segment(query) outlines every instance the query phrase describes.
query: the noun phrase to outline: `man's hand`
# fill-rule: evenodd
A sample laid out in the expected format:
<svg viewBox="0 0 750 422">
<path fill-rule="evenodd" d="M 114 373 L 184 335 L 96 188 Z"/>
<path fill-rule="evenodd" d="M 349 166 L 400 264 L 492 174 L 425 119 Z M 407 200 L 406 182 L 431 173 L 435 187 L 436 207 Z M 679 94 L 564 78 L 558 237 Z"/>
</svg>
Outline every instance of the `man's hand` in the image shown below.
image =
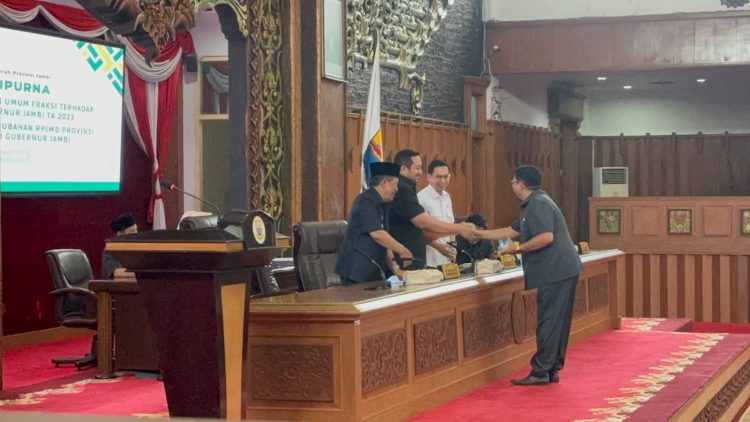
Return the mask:
<svg viewBox="0 0 750 422">
<path fill-rule="evenodd" d="M 463 228 L 460 235 L 472 243 L 477 241 L 481 238 L 480 233 L 476 228 L 475 224 L 469 223 L 464 222 L 459 224 L 464 227 Z"/>
<path fill-rule="evenodd" d="M 430 245 L 439 251 L 442 255 L 448 258 L 452 261 L 456 259 L 457 252 L 456 248 L 450 245 L 442 243 L 435 243 L 437 244 Z"/>
<path fill-rule="evenodd" d="M 414 257 L 412 253 L 408 248 L 405 248 L 401 251 L 397 252 L 399 256 L 399 258 L 403 261 L 407 260 L 407 259 L 411 261 Z"/>
</svg>

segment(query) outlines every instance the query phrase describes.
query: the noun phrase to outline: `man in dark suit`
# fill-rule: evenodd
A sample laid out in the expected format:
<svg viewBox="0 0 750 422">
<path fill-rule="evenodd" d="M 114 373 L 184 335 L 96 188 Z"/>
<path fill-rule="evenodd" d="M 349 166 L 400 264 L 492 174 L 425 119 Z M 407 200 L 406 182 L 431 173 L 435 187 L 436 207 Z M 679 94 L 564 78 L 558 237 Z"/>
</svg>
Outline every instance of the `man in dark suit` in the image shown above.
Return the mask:
<svg viewBox="0 0 750 422">
<path fill-rule="evenodd" d="M 405 258 L 412 258 L 411 254 L 405 246 L 395 240 L 387 231 L 385 205 L 392 202 L 398 190 L 398 177 L 400 168 L 397 164 L 385 162 L 379 162 L 370 164 L 371 174 L 371 186 L 357 197 L 353 203 L 345 237 L 338 256 L 335 271 L 341 278 L 342 284 L 351 284 L 379 280 L 383 277 L 381 270 L 388 267 L 400 278 L 403 274 L 390 258 L 388 251 L 398 253 Z"/>
<path fill-rule="evenodd" d="M 558 373 L 563 367 L 570 333 L 577 280 L 583 268 L 575 246 L 571 238 L 561 211 L 548 195 L 540 189 L 542 175 L 535 166 L 526 165 L 516 168 L 511 184 L 514 193 L 521 202 L 521 215 L 510 227 L 480 232 L 481 238 L 497 240 L 507 238 L 521 240 L 518 247 L 511 241 L 501 254 L 521 254 L 527 289 L 537 288 L 537 328 L 536 332 L 537 350 L 531 360 L 532 371 L 525 378 L 511 380 L 514 385 L 543 385 L 560 381 Z"/>
</svg>

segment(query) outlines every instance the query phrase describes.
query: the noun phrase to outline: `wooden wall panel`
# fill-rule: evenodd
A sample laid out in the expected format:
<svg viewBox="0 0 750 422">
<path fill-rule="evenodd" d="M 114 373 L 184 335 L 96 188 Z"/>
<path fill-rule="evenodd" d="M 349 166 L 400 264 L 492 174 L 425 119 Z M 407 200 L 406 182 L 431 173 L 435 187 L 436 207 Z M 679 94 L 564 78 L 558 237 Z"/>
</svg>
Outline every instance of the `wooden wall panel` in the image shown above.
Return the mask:
<svg viewBox="0 0 750 422">
<path fill-rule="evenodd" d="M 549 130 L 541 128 L 502 122 L 491 121 L 488 125 L 489 132 L 486 141 L 494 145 L 494 160 L 487 165 L 494 166 L 494 177 L 484 181 L 491 188 L 483 190 L 481 194 L 485 196 L 485 201 L 490 201 L 486 206 L 486 215 L 491 215 L 489 224 L 495 227 L 502 227 L 507 226 L 518 217 L 518 200 L 513 193 L 510 184 L 515 168 L 523 164 L 532 164 L 539 167 L 543 177 L 542 187 L 559 205 L 561 196 L 560 160 L 561 154 L 560 142 Z"/>
<path fill-rule="evenodd" d="M 750 310 L 749 286 L 750 266 L 750 236 L 741 233 L 739 209 L 750 208 L 750 197 L 633 197 L 629 198 L 590 198 L 591 247 L 597 249 L 619 248 L 627 253 L 625 264 L 625 303 L 618 308 L 623 316 L 672 318 L 680 317 L 709 322 L 749 322 Z M 692 209 L 693 231 L 688 235 L 668 234 L 668 209 Z M 598 209 L 621 209 L 620 233 L 600 234 L 595 222 Z"/>
<path fill-rule="evenodd" d="M 617 248 L 629 253 L 694 254 L 706 254 L 750 255 L 750 235 L 742 234 L 740 210 L 750 208 L 750 197 L 726 196 L 716 197 L 640 197 L 618 198 L 590 198 L 589 237 L 591 246 L 598 249 L 610 249 Z M 691 210 L 691 234 L 670 234 L 668 228 L 668 216 L 670 210 Z M 598 233 L 598 210 L 620 210 L 620 233 Z"/>
<path fill-rule="evenodd" d="M 420 152 L 423 163 L 424 172 L 418 185 L 418 190 L 427 185 L 426 173 L 429 162 L 434 159 L 441 159 L 449 164 L 453 175 L 448 190 L 452 198 L 454 215 L 465 216 L 470 212 L 471 198 L 471 148 L 469 130 L 466 126 L 454 123 L 389 114 L 384 114 L 381 118 L 381 131 L 383 142 L 385 160 L 390 161 L 400 149 L 409 148 Z M 364 130 L 364 113 L 349 113 L 346 121 L 347 133 L 345 152 L 345 185 L 346 189 L 345 212 L 346 218 L 353 202 L 360 191 L 362 138 Z"/>
<path fill-rule="evenodd" d="M 624 166 L 629 168 L 630 196 L 701 196 L 724 195 L 750 195 L 750 172 L 745 171 L 747 163 L 742 158 L 750 156 L 750 136 L 725 134 L 717 135 L 678 135 L 631 137 L 606 137 L 592 138 L 594 153 L 594 166 Z"/>
<path fill-rule="evenodd" d="M 579 19 L 553 21 L 509 22 L 489 23 L 486 32 L 486 46 L 498 45 L 502 54 L 491 55 L 493 72 L 500 73 L 559 72 L 565 71 L 651 69 L 702 65 L 741 64 L 750 62 L 750 49 L 747 42 L 750 17 L 747 13 L 735 12 L 726 14 L 681 15 Z"/>
<path fill-rule="evenodd" d="M 749 323 L 748 312 L 750 305 L 748 298 L 748 275 L 750 259 L 745 255 L 628 254 L 625 263 L 625 302 L 619 311 L 622 316 L 637 317 L 672 318 L 687 318 L 705 322 L 726 322 Z"/>
</svg>

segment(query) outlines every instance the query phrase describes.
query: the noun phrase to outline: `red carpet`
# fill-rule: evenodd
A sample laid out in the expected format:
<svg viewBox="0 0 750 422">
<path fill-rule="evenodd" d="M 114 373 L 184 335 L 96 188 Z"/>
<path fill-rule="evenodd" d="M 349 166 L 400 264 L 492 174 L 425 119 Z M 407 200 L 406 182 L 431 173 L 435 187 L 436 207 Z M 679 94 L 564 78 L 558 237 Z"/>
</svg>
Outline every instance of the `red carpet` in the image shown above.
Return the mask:
<svg viewBox="0 0 750 422">
<path fill-rule="evenodd" d="M 637 329 L 605 332 L 571 348 L 560 383 L 541 387 L 517 387 L 510 384 L 509 379 L 526 375 L 525 370 L 496 381 L 481 389 L 415 417 L 412 421 L 536 421 L 587 421 L 604 420 L 657 421 L 666 420 L 713 375 L 715 370 L 750 343 L 749 335 L 667 332 L 656 330 L 682 327 L 685 322 L 651 321 L 631 321 Z M 53 356 L 82 355 L 88 350 L 90 337 L 71 340 L 6 352 L 4 362 L 6 390 L 0 393 L 0 411 L 21 411 L 162 417 L 168 416 L 163 384 L 151 376 L 140 377 L 127 372 L 114 380 L 94 380 L 94 370 L 78 371 L 71 367 L 55 368 L 48 360 Z M 750 332 L 749 324 L 707 324 L 695 323 L 695 330 L 715 330 L 729 332 Z"/>
<path fill-rule="evenodd" d="M 662 331 L 673 332 L 677 331 L 684 332 L 694 332 L 694 323 L 691 319 L 683 318 L 672 318 L 668 319 L 664 318 L 621 318 L 620 323 L 620 329 L 624 330 L 643 331 Z M 701 331 L 704 332 L 730 332 L 728 331 Z"/>
<path fill-rule="evenodd" d="M 91 350 L 91 336 L 84 336 L 71 339 L 40 345 L 5 351 L 3 355 L 3 388 L 7 390 L 80 374 L 74 366 L 68 365 L 55 368 L 51 361 L 53 357 L 83 356 Z M 84 372 L 90 375 L 94 373 L 90 370 Z"/>
<path fill-rule="evenodd" d="M 519 372 L 411 419 L 412 422 L 423 421 L 515 421 L 542 420 L 549 421 L 594 420 L 637 420 L 660 421 L 668 418 L 726 361 L 750 342 L 750 336 L 738 335 L 660 332 L 608 331 L 570 349 L 565 368 L 561 373 L 561 383 L 547 386 L 521 387 L 510 385 L 509 379 L 524 376 L 529 370 Z"/>
<path fill-rule="evenodd" d="M 96 368 L 78 371 L 73 366 L 67 365 L 56 369 L 50 361 L 51 357 L 70 356 L 82 356 L 90 350 L 91 336 L 77 338 L 41 345 L 6 351 L 3 357 L 4 381 L 4 390 L 0 394 L 0 411 L 26 411 L 107 415 L 168 416 L 163 382 L 157 381 L 153 375 L 137 376 L 131 372 L 113 380 L 98 380 L 94 379 Z"/>
<path fill-rule="evenodd" d="M 92 415 L 162 416 L 167 417 L 168 413 L 163 385 L 155 376 L 137 377 L 130 372 L 115 379 L 107 380 L 97 380 L 91 376 L 75 382 L 63 383 L 53 387 L 49 386 L 31 392 L 11 391 L 3 392 L 0 402 L 0 411 L 29 411 L 51 413 L 79 413 Z"/>
<path fill-rule="evenodd" d="M 707 333 L 711 332 L 716 333 L 727 333 L 750 334 L 750 324 L 744 323 L 727 323 L 705 322 L 695 322 L 693 328 L 693 332 L 698 332 Z"/>
</svg>

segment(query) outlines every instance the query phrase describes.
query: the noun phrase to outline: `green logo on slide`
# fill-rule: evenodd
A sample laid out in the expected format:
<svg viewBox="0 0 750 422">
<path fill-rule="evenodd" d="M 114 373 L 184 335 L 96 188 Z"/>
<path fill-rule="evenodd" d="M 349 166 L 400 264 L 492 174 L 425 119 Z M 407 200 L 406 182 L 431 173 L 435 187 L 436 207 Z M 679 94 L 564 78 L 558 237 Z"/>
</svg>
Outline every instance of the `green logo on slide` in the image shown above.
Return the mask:
<svg viewBox="0 0 750 422">
<path fill-rule="evenodd" d="M 111 82 L 115 89 L 122 95 L 123 91 L 123 49 L 109 46 L 100 45 L 79 41 L 76 45 L 93 71 L 104 73 Z"/>
</svg>

